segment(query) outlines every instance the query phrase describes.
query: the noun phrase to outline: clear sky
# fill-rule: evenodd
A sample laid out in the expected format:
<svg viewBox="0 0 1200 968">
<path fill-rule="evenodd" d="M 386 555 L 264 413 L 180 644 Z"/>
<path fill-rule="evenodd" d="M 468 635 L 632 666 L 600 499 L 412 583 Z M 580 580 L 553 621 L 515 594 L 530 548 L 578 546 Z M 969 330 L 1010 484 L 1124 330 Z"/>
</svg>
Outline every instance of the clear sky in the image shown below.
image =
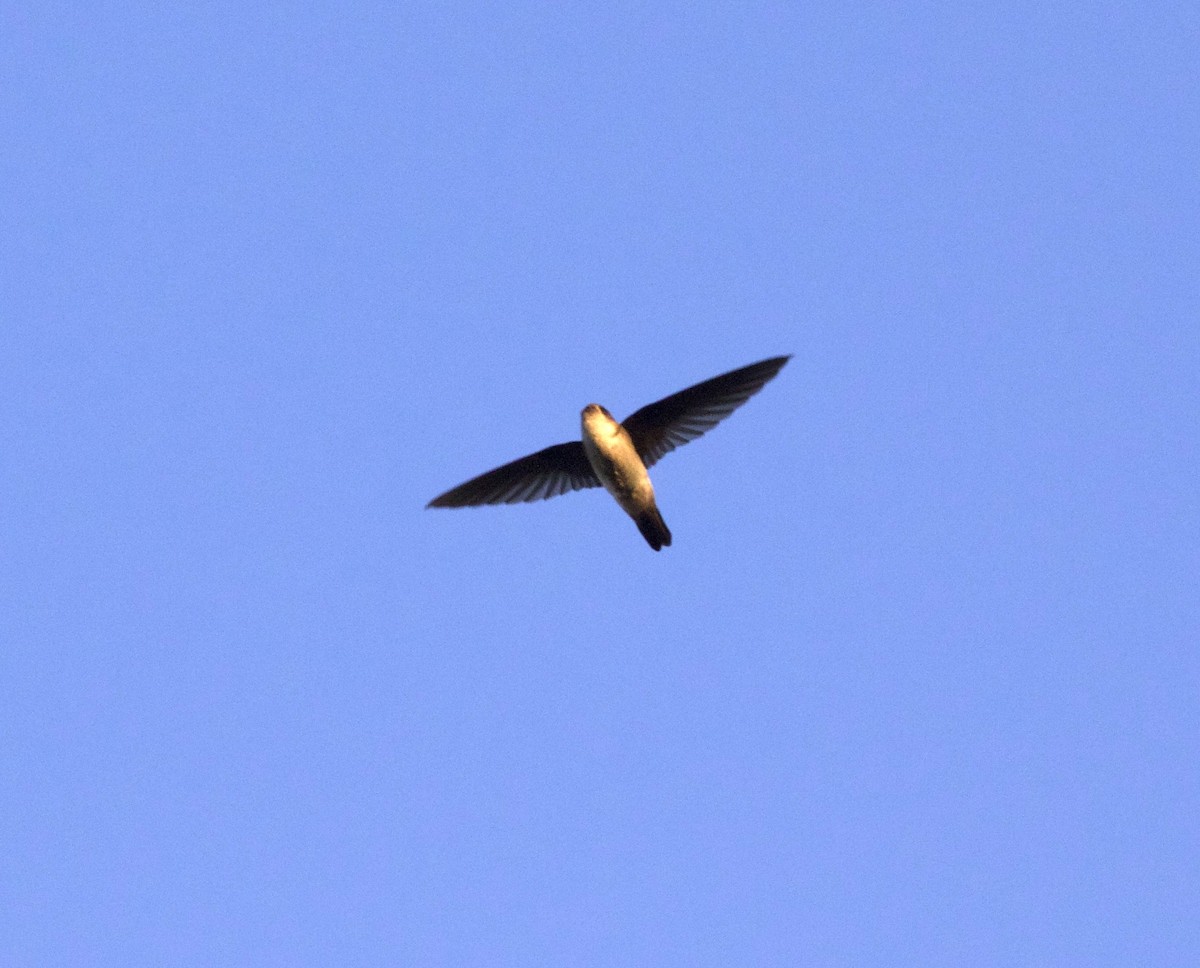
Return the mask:
<svg viewBox="0 0 1200 968">
<path fill-rule="evenodd" d="M 6 966 L 884 966 L 1200 965 L 1200 245 L 1200 15 L 1191 3 L 140 4 L 10 4 L 2 18 L 0 102 L 0 963 Z M 595 400 L 620 416 L 693 382 L 783 352 L 795 355 L 777 379 L 711 434 L 666 457 L 651 473 L 675 544 L 656 555 L 601 490 L 515 507 L 425 511 L 427 500 L 478 472 L 579 433 L 579 408 Z"/>
</svg>

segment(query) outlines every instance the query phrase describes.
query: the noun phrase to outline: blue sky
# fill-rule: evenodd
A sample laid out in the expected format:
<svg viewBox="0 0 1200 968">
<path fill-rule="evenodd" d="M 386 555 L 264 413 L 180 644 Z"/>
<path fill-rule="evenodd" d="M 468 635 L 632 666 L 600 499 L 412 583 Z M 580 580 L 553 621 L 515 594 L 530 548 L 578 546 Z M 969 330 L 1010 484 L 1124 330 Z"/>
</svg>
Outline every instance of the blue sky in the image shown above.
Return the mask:
<svg viewBox="0 0 1200 968">
<path fill-rule="evenodd" d="M 1200 959 L 1200 665 L 1198 642 L 1200 320 L 1200 17 L 1185 4 L 403 4 L 33 4 L 3 15 L 0 331 L 0 737 L 0 960 L 6 965 L 1187 965 Z M 674 546 L 654 555 L 612 501 L 596 490 L 517 507 L 426 512 L 428 499 L 479 471 L 577 434 L 580 407 L 599 401 L 619 416 L 698 380 L 782 352 L 795 356 L 776 380 L 714 432 L 665 458 L 652 472 Z"/>
</svg>

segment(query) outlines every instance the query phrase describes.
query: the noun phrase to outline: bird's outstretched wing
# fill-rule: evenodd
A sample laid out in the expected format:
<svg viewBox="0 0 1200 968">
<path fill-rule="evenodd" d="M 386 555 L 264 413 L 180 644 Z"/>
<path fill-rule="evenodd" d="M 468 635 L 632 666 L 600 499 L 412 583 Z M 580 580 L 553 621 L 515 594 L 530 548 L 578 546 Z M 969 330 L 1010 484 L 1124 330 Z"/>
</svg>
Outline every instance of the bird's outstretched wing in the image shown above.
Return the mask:
<svg viewBox="0 0 1200 968">
<path fill-rule="evenodd" d="M 778 373 L 791 356 L 781 356 L 762 361 L 707 380 L 639 409 L 622 423 L 647 468 L 677 447 L 701 436 L 743 404 Z"/>
<path fill-rule="evenodd" d="M 588 460 L 581 442 L 570 442 L 549 447 L 482 474 L 434 498 L 426 507 L 455 507 L 526 502 L 549 498 L 575 490 L 601 486 Z"/>
</svg>

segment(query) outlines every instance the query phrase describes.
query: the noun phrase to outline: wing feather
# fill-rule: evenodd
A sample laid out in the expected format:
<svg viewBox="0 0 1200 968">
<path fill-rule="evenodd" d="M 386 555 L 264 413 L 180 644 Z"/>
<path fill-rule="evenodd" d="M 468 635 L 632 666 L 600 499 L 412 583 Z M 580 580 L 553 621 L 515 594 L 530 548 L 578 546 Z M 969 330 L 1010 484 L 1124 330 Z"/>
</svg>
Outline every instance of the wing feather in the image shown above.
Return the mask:
<svg viewBox="0 0 1200 968">
<path fill-rule="evenodd" d="M 456 507 L 528 502 L 552 497 L 575 490 L 601 486 L 593 471 L 580 442 L 570 442 L 549 447 L 477 476 L 433 499 L 426 507 Z"/>
<path fill-rule="evenodd" d="M 639 409 L 623 422 L 645 466 L 649 467 L 675 448 L 701 436 L 732 413 L 779 373 L 791 356 L 781 356 L 758 362 L 707 380 Z"/>
</svg>

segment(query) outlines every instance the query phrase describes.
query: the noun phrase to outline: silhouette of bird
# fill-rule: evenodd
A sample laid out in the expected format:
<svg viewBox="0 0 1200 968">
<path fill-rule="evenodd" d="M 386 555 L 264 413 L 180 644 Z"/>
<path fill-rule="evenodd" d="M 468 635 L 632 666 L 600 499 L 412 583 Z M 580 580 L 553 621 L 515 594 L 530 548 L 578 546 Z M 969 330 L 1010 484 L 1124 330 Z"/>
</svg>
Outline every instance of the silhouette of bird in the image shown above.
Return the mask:
<svg viewBox="0 0 1200 968">
<path fill-rule="evenodd" d="M 653 551 L 672 544 L 672 536 L 659 511 L 647 469 L 670 451 L 703 435 L 732 413 L 779 373 L 791 356 L 786 355 L 767 359 L 707 380 L 639 409 L 619 424 L 605 408 L 592 402 L 581 410 L 582 440 L 554 445 L 477 476 L 431 500 L 427 507 L 447 508 L 536 501 L 581 489 L 604 486 L 635 523 Z"/>
</svg>

